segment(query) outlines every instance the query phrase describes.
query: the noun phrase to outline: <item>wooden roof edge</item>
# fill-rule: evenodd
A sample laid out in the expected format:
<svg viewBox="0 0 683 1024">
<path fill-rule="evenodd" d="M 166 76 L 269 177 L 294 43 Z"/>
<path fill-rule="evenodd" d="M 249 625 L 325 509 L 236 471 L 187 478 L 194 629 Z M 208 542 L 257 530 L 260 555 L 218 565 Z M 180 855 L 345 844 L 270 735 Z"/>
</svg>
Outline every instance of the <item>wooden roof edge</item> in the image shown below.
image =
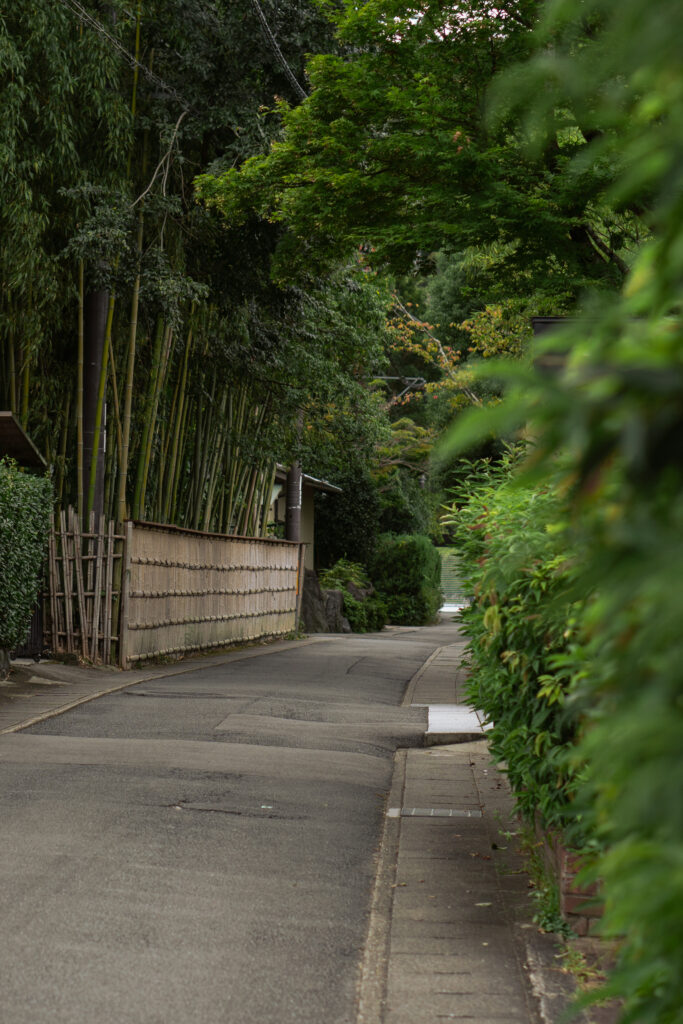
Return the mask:
<svg viewBox="0 0 683 1024">
<path fill-rule="evenodd" d="M 31 439 L 25 431 L 16 416 L 10 411 L 0 411 L 0 458 L 6 456 L 15 459 L 18 464 L 29 468 L 46 469 L 46 461 Z"/>
</svg>

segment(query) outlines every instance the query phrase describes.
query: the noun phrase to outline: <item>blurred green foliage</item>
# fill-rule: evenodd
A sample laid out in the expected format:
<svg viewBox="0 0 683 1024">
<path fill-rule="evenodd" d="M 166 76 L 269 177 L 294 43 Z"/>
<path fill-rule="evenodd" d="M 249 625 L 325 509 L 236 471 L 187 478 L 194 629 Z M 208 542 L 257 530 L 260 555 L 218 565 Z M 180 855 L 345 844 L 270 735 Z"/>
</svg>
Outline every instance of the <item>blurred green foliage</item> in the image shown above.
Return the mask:
<svg viewBox="0 0 683 1024">
<path fill-rule="evenodd" d="M 549 631 L 551 663 L 539 663 L 538 690 L 559 696 L 580 727 L 572 761 L 578 784 L 569 814 L 601 852 L 593 870 L 605 886 L 604 934 L 620 939 L 619 962 L 602 993 L 624 999 L 622 1021 L 643 1024 L 679 1024 L 683 1019 L 683 638 L 683 326 L 683 69 L 680 55 L 683 9 L 669 0 L 652 7 L 641 0 L 579 2 L 564 0 L 548 5 L 538 32 L 538 55 L 498 84 L 498 112 L 503 119 L 515 116 L 526 135 L 530 158 L 554 144 L 562 132 L 579 131 L 585 141 L 564 169 L 567 175 L 579 176 L 600 167 L 612 167 L 608 197 L 616 216 L 626 208 L 640 210 L 652 233 L 641 248 L 621 291 L 610 298 L 587 298 L 586 313 L 538 346 L 534 368 L 499 366 L 492 371 L 509 382 L 507 400 L 482 421 L 465 416 L 451 438 L 461 448 L 493 429 L 506 433 L 525 423 L 534 443 L 520 482 L 528 504 L 549 487 L 547 525 L 562 523 L 561 554 L 570 566 L 571 586 L 562 600 L 571 630 L 567 650 L 555 650 L 556 630 Z M 524 569 L 531 577 L 546 565 L 554 547 L 541 545 Z M 494 635 L 497 615 L 491 610 L 487 624 Z M 508 670 L 501 662 L 500 685 L 504 688 Z"/>
</svg>

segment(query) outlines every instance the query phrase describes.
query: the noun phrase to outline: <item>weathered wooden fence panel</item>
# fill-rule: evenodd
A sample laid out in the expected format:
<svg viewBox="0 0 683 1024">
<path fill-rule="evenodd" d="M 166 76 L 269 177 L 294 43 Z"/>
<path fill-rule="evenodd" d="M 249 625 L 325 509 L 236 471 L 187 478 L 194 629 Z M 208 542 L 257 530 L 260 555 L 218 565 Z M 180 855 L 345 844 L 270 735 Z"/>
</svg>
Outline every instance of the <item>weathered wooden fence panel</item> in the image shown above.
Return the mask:
<svg viewBox="0 0 683 1024">
<path fill-rule="evenodd" d="M 181 654 L 266 637 L 286 634 L 296 629 L 302 578 L 303 545 L 279 540 L 223 536 L 146 523 L 127 523 L 122 597 L 121 664 L 124 668 L 148 658 Z"/>
<path fill-rule="evenodd" d="M 116 660 L 117 629 L 112 622 L 118 607 L 119 588 L 115 584 L 117 574 L 114 567 L 122 556 L 123 535 L 115 533 L 113 523 L 107 522 L 103 516 L 97 522 L 94 513 L 90 515 L 87 529 L 82 530 L 76 512 L 70 508 L 56 516 L 49 538 L 49 602 L 50 622 L 48 631 L 53 652 L 74 654 L 89 661 L 110 664 Z"/>
</svg>

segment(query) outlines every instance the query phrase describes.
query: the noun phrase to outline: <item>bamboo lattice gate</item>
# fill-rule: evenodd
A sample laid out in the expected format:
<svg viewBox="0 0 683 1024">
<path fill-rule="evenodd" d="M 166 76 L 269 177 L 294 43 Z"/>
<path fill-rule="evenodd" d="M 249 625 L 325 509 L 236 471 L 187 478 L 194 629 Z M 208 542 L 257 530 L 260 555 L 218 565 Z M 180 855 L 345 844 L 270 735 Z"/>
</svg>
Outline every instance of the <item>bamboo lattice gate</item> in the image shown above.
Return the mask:
<svg viewBox="0 0 683 1024">
<path fill-rule="evenodd" d="M 305 545 L 280 540 L 225 536 L 139 522 L 126 522 L 123 535 L 115 532 L 114 524 L 91 514 L 87 530 L 82 530 L 76 513 L 70 508 L 56 516 L 49 540 L 49 633 L 53 652 L 73 654 L 85 660 L 105 664 L 117 663 L 124 668 L 149 658 L 182 654 L 273 636 L 282 636 L 296 629 L 300 610 Z"/>
<path fill-rule="evenodd" d="M 123 535 L 116 533 L 113 522 L 90 515 L 87 529 L 83 530 L 73 507 L 55 516 L 49 539 L 49 602 L 51 647 L 55 654 L 74 654 L 88 661 L 110 664 L 115 661 L 119 637 L 116 622 L 120 591 L 120 570 L 117 566 L 123 555 Z"/>
</svg>

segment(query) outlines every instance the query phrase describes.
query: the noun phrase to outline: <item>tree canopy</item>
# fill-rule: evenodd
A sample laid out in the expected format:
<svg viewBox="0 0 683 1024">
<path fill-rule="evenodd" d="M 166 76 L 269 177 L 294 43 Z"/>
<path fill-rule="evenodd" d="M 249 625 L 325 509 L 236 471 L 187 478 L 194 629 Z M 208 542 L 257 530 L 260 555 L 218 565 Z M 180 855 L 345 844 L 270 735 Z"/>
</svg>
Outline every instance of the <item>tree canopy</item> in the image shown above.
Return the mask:
<svg viewBox="0 0 683 1024">
<path fill-rule="evenodd" d="M 307 64 L 312 94 L 294 109 L 282 102 L 283 135 L 271 143 L 270 151 L 220 175 L 199 178 L 199 192 L 209 204 L 219 206 L 230 223 L 240 222 L 251 209 L 289 228 L 280 241 L 275 274 L 291 275 L 293 256 L 301 273 L 319 270 L 359 246 L 372 259 L 401 268 L 442 248 L 454 253 L 487 248 L 496 253 L 496 277 L 513 289 L 574 298 L 589 283 L 617 288 L 625 273 L 643 228 L 631 208 L 616 212 L 604 200 L 614 174 L 613 159 L 580 163 L 574 159 L 586 146 L 594 125 L 584 125 L 568 110 L 561 112 L 556 131 L 532 153 L 519 120 L 491 101 L 490 86 L 495 75 L 527 58 L 534 48 L 539 5 L 533 0 L 515 0 L 501 5 L 482 0 L 412 4 L 395 0 L 375 0 L 361 5 L 345 3 L 335 19 L 340 52 L 313 57 Z"/>
</svg>

